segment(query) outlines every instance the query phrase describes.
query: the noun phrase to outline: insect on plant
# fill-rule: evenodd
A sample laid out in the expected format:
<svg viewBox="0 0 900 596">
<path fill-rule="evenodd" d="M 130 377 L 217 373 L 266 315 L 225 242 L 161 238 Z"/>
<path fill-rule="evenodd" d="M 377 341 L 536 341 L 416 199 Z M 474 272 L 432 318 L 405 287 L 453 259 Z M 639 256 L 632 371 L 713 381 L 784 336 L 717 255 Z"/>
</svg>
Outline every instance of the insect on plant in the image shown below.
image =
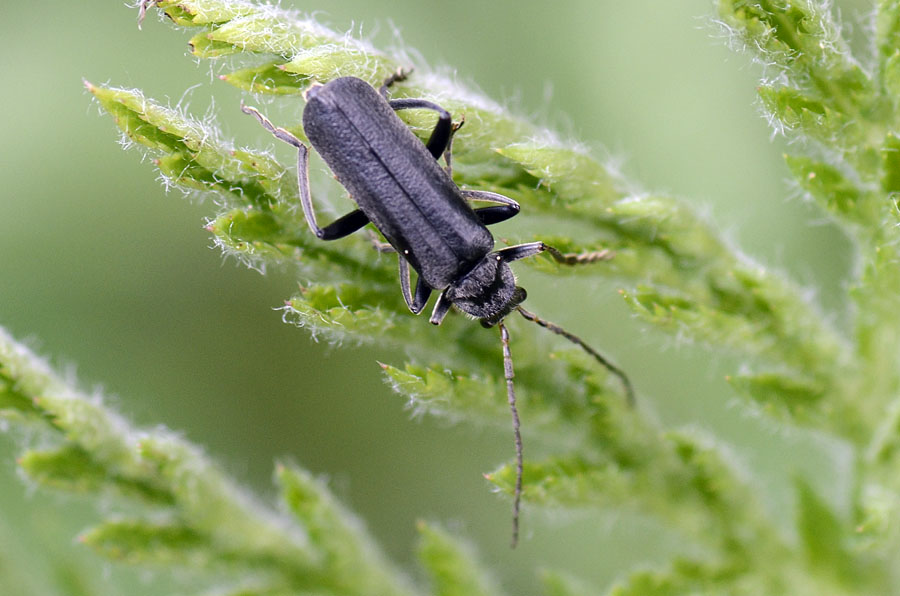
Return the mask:
<svg viewBox="0 0 900 596">
<path fill-rule="evenodd" d="M 359 207 L 322 228 L 318 225 L 311 197 L 308 172 L 309 149 L 291 133 L 274 125 L 255 108 L 242 105 L 242 111 L 255 117 L 270 133 L 298 149 L 297 176 L 301 206 L 310 229 L 321 240 L 337 240 L 372 224 L 388 242 L 375 244 L 380 251 L 398 253 L 400 285 L 405 302 L 415 315 L 424 309 L 433 291 L 439 292 L 429 321 L 438 326 L 453 306 L 481 322 L 483 327 L 499 327 L 508 400 L 512 416 L 516 455 L 516 478 L 513 511 L 512 546 L 517 544 L 523 466 L 522 445 L 513 379 L 513 366 L 505 317 L 515 311 L 530 321 L 577 344 L 620 380 L 630 403 L 634 402 L 634 391 L 626 374 L 578 337 L 521 307 L 527 292 L 517 284 L 509 263 L 547 251 L 556 261 L 568 265 L 587 264 L 612 258 L 607 250 L 567 255 L 540 241 L 494 250 L 494 239 L 487 226 L 514 217 L 520 209 L 518 202 L 494 192 L 460 189 L 451 178 L 451 147 L 453 135 L 464 122 L 453 123 L 449 112 L 433 102 L 420 99 L 387 99 L 389 86 L 407 77 L 408 71 L 398 70 L 377 90 L 361 79 L 350 77 L 337 78 L 324 85 L 314 84 L 304 94 L 303 128 L 308 139 Z M 438 121 L 424 145 L 394 112 L 406 109 L 426 109 L 438 112 Z M 486 202 L 494 205 L 472 209 L 469 201 Z M 410 279 L 410 266 L 418 273 L 414 291 Z M 443 155 L 446 167 L 437 164 Z"/>
</svg>

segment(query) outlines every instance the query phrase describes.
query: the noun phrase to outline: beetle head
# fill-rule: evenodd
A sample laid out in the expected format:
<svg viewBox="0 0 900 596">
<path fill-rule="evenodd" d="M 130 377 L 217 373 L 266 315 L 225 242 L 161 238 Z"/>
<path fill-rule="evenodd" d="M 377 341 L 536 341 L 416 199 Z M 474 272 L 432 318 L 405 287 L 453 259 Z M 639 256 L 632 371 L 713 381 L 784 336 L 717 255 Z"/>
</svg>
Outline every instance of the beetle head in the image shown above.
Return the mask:
<svg viewBox="0 0 900 596">
<path fill-rule="evenodd" d="M 496 252 L 488 255 L 474 266 L 472 270 L 447 288 L 444 293 L 444 297 L 462 311 L 481 320 L 483 325 L 490 327 L 500 321 L 520 303 L 526 298 L 525 290 L 515 285 L 515 277 L 509 266 Z"/>
</svg>

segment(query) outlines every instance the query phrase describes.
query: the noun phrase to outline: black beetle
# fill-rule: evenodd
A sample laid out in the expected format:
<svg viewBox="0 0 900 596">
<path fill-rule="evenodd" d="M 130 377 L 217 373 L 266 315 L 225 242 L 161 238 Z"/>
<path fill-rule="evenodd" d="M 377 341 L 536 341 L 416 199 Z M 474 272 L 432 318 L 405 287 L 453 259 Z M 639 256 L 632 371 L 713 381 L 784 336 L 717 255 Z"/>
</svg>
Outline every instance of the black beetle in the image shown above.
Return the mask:
<svg viewBox="0 0 900 596">
<path fill-rule="evenodd" d="M 494 250 L 494 238 L 485 226 L 511 218 L 519 212 L 518 202 L 493 192 L 460 189 L 451 178 L 451 146 L 453 134 L 463 123 L 453 125 L 450 113 L 433 102 L 417 99 L 386 99 L 388 86 L 407 77 L 402 69 L 387 79 L 378 91 L 363 80 L 352 77 L 337 78 L 324 85 L 314 84 L 304 94 L 303 126 L 306 136 L 359 207 L 323 228 L 318 227 L 309 188 L 307 147 L 290 132 L 276 127 L 256 109 L 242 105 L 243 112 L 253 115 L 270 133 L 299 149 L 298 176 L 300 202 L 310 228 L 322 241 L 343 238 L 371 222 L 389 243 L 382 250 L 398 252 L 401 290 L 409 309 L 416 315 L 423 310 L 433 290 L 440 292 L 429 321 L 438 326 L 452 306 L 479 320 L 484 327 L 500 327 L 505 377 L 515 436 L 517 471 L 513 516 L 513 547 L 518 539 L 518 518 L 522 479 L 522 447 L 515 398 L 508 331 L 501 321 L 514 310 L 529 320 L 576 343 L 622 381 L 629 403 L 635 401 L 631 384 L 626 374 L 574 335 L 520 307 L 527 293 L 517 285 L 508 263 L 547 251 L 559 262 L 570 265 L 594 262 L 611 258 L 609 251 L 565 255 L 540 241 Z M 415 108 L 434 110 L 440 115 L 427 143 L 423 145 L 394 111 Z M 466 201 L 488 201 L 497 205 L 473 209 Z M 411 291 L 409 266 L 418 274 L 415 291 Z M 447 165 L 444 169 L 436 162 L 443 154 Z"/>
</svg>

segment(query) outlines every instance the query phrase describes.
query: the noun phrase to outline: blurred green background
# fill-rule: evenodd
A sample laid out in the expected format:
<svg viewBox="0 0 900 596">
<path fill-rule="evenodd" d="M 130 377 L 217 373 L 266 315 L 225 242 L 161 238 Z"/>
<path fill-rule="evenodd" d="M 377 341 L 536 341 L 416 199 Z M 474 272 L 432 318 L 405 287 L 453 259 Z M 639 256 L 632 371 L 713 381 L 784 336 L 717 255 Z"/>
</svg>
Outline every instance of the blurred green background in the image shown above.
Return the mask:
<svg viewBox="0 0 900 596">
<path fill-rule="evenodd" d="M 291 270 L 269 271 L 264 277 L 220 256 L 202 225 L 216 207 L 163 191 L 150 164 L 117 146 L 118 132 L 85 93 L 80 79 L 142 88 L 149 96 L 189 106 L 199 116 L 211 108 L 238 144 L 275 146 L 238 108 L 242 94 L 214 77 L 214 68 L 186 57 L 188 36 L 150 16 L 138 32 L 134 12 L 119 2 L 56 2 L 2 4 L 0 78 L 4 83 L 0 101 L 0 323 L 105 398 L 138 424 L 177 428 L 270 501 L 272 461 L 285 456 L 330 479 L 336 494 L 361 516 L 390 555 L 416 574 L 412 561 L 416 518 L 441 520 L 472 540 L 510 593 L 530 592 L 536 566 L 564 568 L 603 585 L 636 561 L 658 561 L 679 544 L 648 521 L 617 513 L 602 517 L 524 510 L 524 539 L 517 551 L 508 550 L 510 503 L 493 495 L 480 474 L 513 457 L 511 433 L 412 417 L 383 381 L 375 359 L 399 364 L 401 357 L 375 347 L 330 346 L 283 322 L 276 309 L 297 285 Z M 360 30 L 384 49 L 398 42 L 393 29 L 432 66 L 447 66 L 492 97 L 612 156 L 638 188 L 676 194 L 713 218 L 728 238 L 757 260 L 785 271 L 815 292 L 834 320 L 846 324 L 845 280 L 853 265 L 849 245 L 839 231 L 791 190 L 780 154 L 788 148 L 771 134 L 754 100 L 760 69 L 727 49 L 712 21 L 710 0 L 653 1 L 575 0 L 553 4 L 534 0 L 390 0 L 332 0 L 323 3 L 292 1 L 283 4 L 318 13 L 320 21 L 339 30 Z M 802 434 L 787 434 L 744 411 L 722 377 L 741 363 L 645 328 L 632 318 L 611 285 L 589 286 L 562 281 L 553 293 L 535 274 L 521 274 L 535 310 L 583 334 L 631 373 L 643 403 L 667 425 L 694 424 L 730 441 L 741 464 L 768 490 L 768 505 L 786 521 L 790 516 L 789 478 L 799 470 L 835 499 L 833 476 L 844 472 L 839 449 Z M 86 593 L 166 593 L 166 577 L 103 562 L 73 542 L 74 535 L 96 518 L 84 503 L 34 490 L 16 477 L 14 457 L 24 440 L 14 432 L 0 440 L 0 552 L 17 563 L 2 572 L 21 578 L 21 594 L 47 594 L 58 579 L 72 586 L 71 567 L 86 569 Z M 859 21 L 869 2 L 836 2 L 846 21 Z M 857 25 L 854 41 L 864 49 L 865 30 Z"/>
</svg>

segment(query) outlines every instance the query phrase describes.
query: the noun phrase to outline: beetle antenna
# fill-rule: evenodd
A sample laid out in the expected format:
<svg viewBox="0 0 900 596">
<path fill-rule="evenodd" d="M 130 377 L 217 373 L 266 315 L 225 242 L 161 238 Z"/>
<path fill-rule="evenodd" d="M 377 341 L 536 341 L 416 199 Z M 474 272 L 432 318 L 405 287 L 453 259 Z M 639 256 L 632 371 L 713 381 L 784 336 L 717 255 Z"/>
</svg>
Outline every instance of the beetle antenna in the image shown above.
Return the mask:
<svg viewBox="0 0 900 596">
<path fill-rule="evenodd" d="M 587 344 L 579 337 L 567 331 L 558 325 L 543 319 L 518 305 L 516 309 L 523 317 L 554 333 L 562 336 L 579 346 L 594 358 L 611 373 L 618 377 L 624 387 L 628 404 L 633 407 L 636 402 L 633 387 L 627 375 L 619 368 Z"/>
<path fill-rule="evenodd" d="M 499 321 L 498 326 L 500 330 L 504 364 L 504 374 L 506 382 L 508 401 L 512 417 L 516 456 L 516 476 L 513 511 L 511 547 L 515 548 L 518 542 L 520 501 L 522 489 L 523 463 L 523 450 L 520 429 L 520 423 L 516 403 L 516 399 L 513 380 L 514 374 L 512 359 L 509 344 L 509 334 L 505 325 Z"/>
</svg>

